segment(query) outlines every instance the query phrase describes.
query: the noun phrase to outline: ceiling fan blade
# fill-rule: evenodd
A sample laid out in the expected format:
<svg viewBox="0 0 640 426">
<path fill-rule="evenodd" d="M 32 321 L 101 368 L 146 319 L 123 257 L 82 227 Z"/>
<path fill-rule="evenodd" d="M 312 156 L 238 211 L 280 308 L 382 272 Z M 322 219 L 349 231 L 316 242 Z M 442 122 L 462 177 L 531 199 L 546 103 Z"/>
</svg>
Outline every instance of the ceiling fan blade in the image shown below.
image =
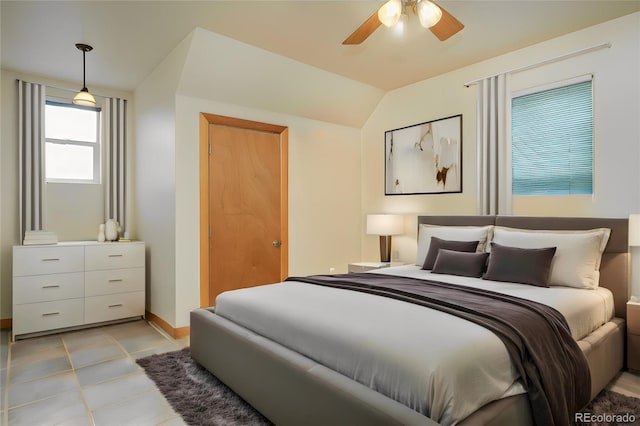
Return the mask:
<svg viewBox="0 0 640 426">
<path fill-rule="evenodd" d="M 381 23 L 378 17 L 378 13 L 377 11 L 363 23 L 348 37 L 341 43 L 344 45 L 351 45 L 360 44 L 370 36 L 381 24 Z"/>
<path fill-rule="evenodd" d="M 438 23 L 430 28 L 431 32 L 441 41 L 444 41 L 463 29 L 465 26 L 441 6 L 439 4 L 438 6 L 442 11 L 442 16 Z"/>
</svg>

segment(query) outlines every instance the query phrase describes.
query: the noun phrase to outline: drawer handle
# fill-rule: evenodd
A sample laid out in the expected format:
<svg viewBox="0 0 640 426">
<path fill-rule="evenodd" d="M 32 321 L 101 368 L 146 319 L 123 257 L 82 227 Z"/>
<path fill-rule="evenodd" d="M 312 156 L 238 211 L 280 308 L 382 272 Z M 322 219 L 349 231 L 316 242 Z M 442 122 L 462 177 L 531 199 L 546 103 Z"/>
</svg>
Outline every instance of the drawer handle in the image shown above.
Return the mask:
<svg viewBox="0 0 640 426">
<path fill-rule="evenodd" d="M 109 308 L 121 307 L 124 305 L 120 303 L 121 304 L 116 304 L 108 305 Z"/>
<path fill-rule="evenodd" d="M 120 254 L 109 254 L 108 257 L 121 257 L 124 255 Z"/>
<path fill-rule="evenodd" d="M 53 312 L 49 313 L 45 313 L 41 315 L 44 317 L 49 316 L 59 315 L 61 313 L 59 312 Z"/>
<path fill-rule="evenodd" d="M 60 288 L 60 285 L 49 285 L 41 287 L 44 289 L 49 288 Z"/>
<path fill-rule="evenodd" d="M 124 280 L 122 279 L 109 279 L 108 282 L 111 283 L 117 282 L 121 282 Z"/>
<path fill-rule="evenodd" d="M 60 261 L 60 259 L 58 258 L 45 258 L 41 260 L 44 262 L 49 262 L 56 261 Z"/>
</svg>

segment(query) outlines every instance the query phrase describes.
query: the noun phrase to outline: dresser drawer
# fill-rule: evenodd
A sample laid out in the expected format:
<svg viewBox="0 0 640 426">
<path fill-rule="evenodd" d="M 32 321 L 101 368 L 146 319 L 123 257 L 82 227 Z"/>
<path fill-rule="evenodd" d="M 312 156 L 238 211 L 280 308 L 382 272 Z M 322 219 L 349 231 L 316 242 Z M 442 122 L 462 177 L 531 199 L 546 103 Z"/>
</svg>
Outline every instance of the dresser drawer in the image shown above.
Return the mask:
<svg viewBox="0 0 640 426">
<path fill-rule="evenodd" d="M 145 255 L 144 244 L 138 243 L 106 243 L 102 245 L 88 245 L 85 249 L 85 263 L 84 267 L 86 271 L 113 269 L 119 269 L 141 267 L 145 267 Z"/>
<path fill-rule="evenodd" d="M 66 246 L 36 247 L 26 247 L 22 246 L 13 248 L 13 275 L 18 276 L 37 275 L 63 273 L 70 272 L 80 272 L 84 270 L 84 247 Z"/>
<path fill-rule="evenodd" d="M 84 297 L 85 286 L 84 285 L 84 273 L 80 272 L 61 274 L 26 276 L 15 277 L 13 287 L 13 305 L 50 301 Z"/>
<path fill-rule="evenodd" d="M 145 305 L 145 298 L 144 291 L 138 292 L 122 293 L 98 296 L 85 297 L 85 323 L 92 323 L 144 315 Z"/>
<path fill-rule="evenodd" d="M 145 270 L 143 266 L 139 268 L 121 269 L 114 269 L 95 271 L 91 271 L 85 272 L 85 296 L 94 296 L 110 294 L 127 292 L 144 291 L 145 287 Z"/>
<path fill-rule="evenodd" d="M 14 336 L 22 334 L 55 329 L 79 325 L 83 325 L 84 315 L 84 299 L 78 298 L 48 302 L 14 305 L 12 326 Z"/>
</svg>

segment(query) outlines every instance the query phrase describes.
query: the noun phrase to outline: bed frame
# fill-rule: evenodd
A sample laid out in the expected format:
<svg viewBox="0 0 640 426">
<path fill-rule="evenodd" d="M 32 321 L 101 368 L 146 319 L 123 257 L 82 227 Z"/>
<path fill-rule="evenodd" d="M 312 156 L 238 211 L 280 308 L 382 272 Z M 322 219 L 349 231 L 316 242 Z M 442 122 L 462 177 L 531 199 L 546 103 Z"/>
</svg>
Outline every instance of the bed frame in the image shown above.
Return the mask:
<svg viewBox="0 0 640 426">
<path fill-rule="evenodd" d="M 190 342 L 192 357 L 277 425 L 436 425 L 436 423 L 417 412 L 312 360 L 216 315 L 213 308 L 195 310 L 191 313 Z M 610 289 L 614 295 L 616 318 L 578 342 L 588 361 L 592 380 L 592 398 L 616 376 L 624 365 L 625 307 L 629 292 L 627 219 L 569 218 L 506 216 L 418 216 L 418 224 L 451 225 L 495 225 L 529 229 L 579 230 L 603 227 L 610 228 L 612 232 L 601 262 L 600 285 Z M 466 418 L 458 425 L 533 425 L 529 404 L 526 395 L 518 395 L 489 403 Z"/>
</svg>

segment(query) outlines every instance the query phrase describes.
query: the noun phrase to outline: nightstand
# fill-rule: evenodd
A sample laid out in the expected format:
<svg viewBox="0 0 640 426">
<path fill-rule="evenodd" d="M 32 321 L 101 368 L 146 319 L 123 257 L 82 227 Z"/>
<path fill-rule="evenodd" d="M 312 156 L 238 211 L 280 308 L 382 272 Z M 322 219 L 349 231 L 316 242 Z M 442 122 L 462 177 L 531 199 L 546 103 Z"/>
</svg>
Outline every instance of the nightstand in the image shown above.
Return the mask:
<svg viewBox="0 0 640 426">
<path fill-rule="evenodd" d="M 627 365 L 630 370 L 640 371 L 640 303 L 630 301 L 626 303 L 627 325 Z"/>
<path fill-rule="evenodd" d="M 404 264 L 403 262 L 357 262 L 348 264 L 348 272 L 351 273 L 371 271 L 372 270 L 386 268 L 392 266 L 400 266 Z"/>
</svg>

